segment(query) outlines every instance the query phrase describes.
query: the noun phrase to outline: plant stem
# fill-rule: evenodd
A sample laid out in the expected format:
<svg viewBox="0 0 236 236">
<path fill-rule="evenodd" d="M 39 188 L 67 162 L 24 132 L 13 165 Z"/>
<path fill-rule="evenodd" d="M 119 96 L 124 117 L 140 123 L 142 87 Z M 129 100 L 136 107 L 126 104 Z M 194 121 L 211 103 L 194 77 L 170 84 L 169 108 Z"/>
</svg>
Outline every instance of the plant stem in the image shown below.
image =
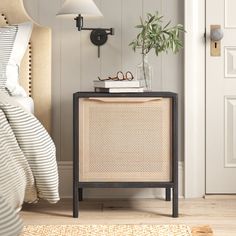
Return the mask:
<svg viewBox="0 0 236 236">
<path fill-rule="evenodd" d="M 143 50 L 142 55 L 142 59 L 143 73 L 144 79 L 145 81 L 145 85 L 148 90 L 148 85 L 146 76 L 145 63 L 145 55 Z"/>
</svg>

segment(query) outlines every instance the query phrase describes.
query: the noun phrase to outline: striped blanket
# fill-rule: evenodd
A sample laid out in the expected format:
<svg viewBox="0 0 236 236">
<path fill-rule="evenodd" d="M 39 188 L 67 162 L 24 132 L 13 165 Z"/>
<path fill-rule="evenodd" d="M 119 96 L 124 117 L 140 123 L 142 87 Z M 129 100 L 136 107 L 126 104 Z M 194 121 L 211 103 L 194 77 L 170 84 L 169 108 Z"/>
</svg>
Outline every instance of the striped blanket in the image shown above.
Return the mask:
<svg viewBox="0 0 236 236">
<path fill-rule="evenodd" d="M 58 173 L 55 152 L 55 147 L 49 135 L 39 121 L 31 114 L 26 111 L 10 97 L 4 93 L 0 91 L 0 235 L 8 236 L 9 235 L 16 235 L 21 226 L 17 213 L 20 209 L 24 201 L 30 203 L 35 202 L 40 198 L 48 200 L 51 203 L 55 203 L 59 200 L 58 187 Z"/>
</svg>

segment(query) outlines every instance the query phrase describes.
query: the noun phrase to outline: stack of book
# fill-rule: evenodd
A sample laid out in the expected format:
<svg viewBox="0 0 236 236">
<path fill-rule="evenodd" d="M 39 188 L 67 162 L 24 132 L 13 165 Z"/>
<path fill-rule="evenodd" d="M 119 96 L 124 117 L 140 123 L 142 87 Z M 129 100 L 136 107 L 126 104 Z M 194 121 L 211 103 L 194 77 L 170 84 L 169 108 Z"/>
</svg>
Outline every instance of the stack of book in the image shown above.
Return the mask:
<svg viewBox="0 0 236 236">
<path fill-rule="evenodd" d="M 127 81 L 129 80 L 118 81 L 110 80 L 106 80 L 102 81 L 96 80 L 94 83 L 95 92 L 108 93 L 139 93 L 144 92 L 144 88 L 140 86 L 140 81 L 135 80 Z"/>
</svg>

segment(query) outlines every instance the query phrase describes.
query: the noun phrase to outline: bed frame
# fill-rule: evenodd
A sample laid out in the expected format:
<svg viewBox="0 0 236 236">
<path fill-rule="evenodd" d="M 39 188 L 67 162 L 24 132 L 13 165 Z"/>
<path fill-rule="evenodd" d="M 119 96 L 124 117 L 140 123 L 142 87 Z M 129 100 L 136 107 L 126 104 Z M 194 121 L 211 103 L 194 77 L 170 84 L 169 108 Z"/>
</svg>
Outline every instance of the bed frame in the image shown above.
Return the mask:
<svg viewBox="0 0 236 236">
<path fill-rule="evenodd" d="M 42 123 L 49 133 L 51 132 L 51 31 L 49 28 L 40 26 L 30 18 L 26 11 L 24 7 L 23 0 L 0 0 L 0 26 L 5 26 L 11 24 L 15 24 L 30 21 L 34 23 L 32 35 L 30 40 L 28 49 L 26 52 L 21 64 L 20 71 L 20 83 L 30 97 L 32 97 L 34 101 L 34 105 L 35 115 Z"/>
</svg>

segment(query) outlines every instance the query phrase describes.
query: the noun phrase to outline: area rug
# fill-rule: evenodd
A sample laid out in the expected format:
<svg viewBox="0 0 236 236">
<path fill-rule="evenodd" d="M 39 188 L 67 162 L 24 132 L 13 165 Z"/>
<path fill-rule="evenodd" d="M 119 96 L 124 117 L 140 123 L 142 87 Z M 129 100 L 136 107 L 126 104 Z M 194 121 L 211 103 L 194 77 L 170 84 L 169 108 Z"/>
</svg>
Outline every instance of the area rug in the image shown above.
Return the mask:
<svg viewBox="0 0 236 236">
<path fill-rule="evenodd" d="M 185 225 L 28 225 L 30 226 L 25 226 L 23 231 L 20 236 L 213 236 L 213 233 L 209 226 L 195 227 L 191 229 L 189 226 Z"/>
</svg>

